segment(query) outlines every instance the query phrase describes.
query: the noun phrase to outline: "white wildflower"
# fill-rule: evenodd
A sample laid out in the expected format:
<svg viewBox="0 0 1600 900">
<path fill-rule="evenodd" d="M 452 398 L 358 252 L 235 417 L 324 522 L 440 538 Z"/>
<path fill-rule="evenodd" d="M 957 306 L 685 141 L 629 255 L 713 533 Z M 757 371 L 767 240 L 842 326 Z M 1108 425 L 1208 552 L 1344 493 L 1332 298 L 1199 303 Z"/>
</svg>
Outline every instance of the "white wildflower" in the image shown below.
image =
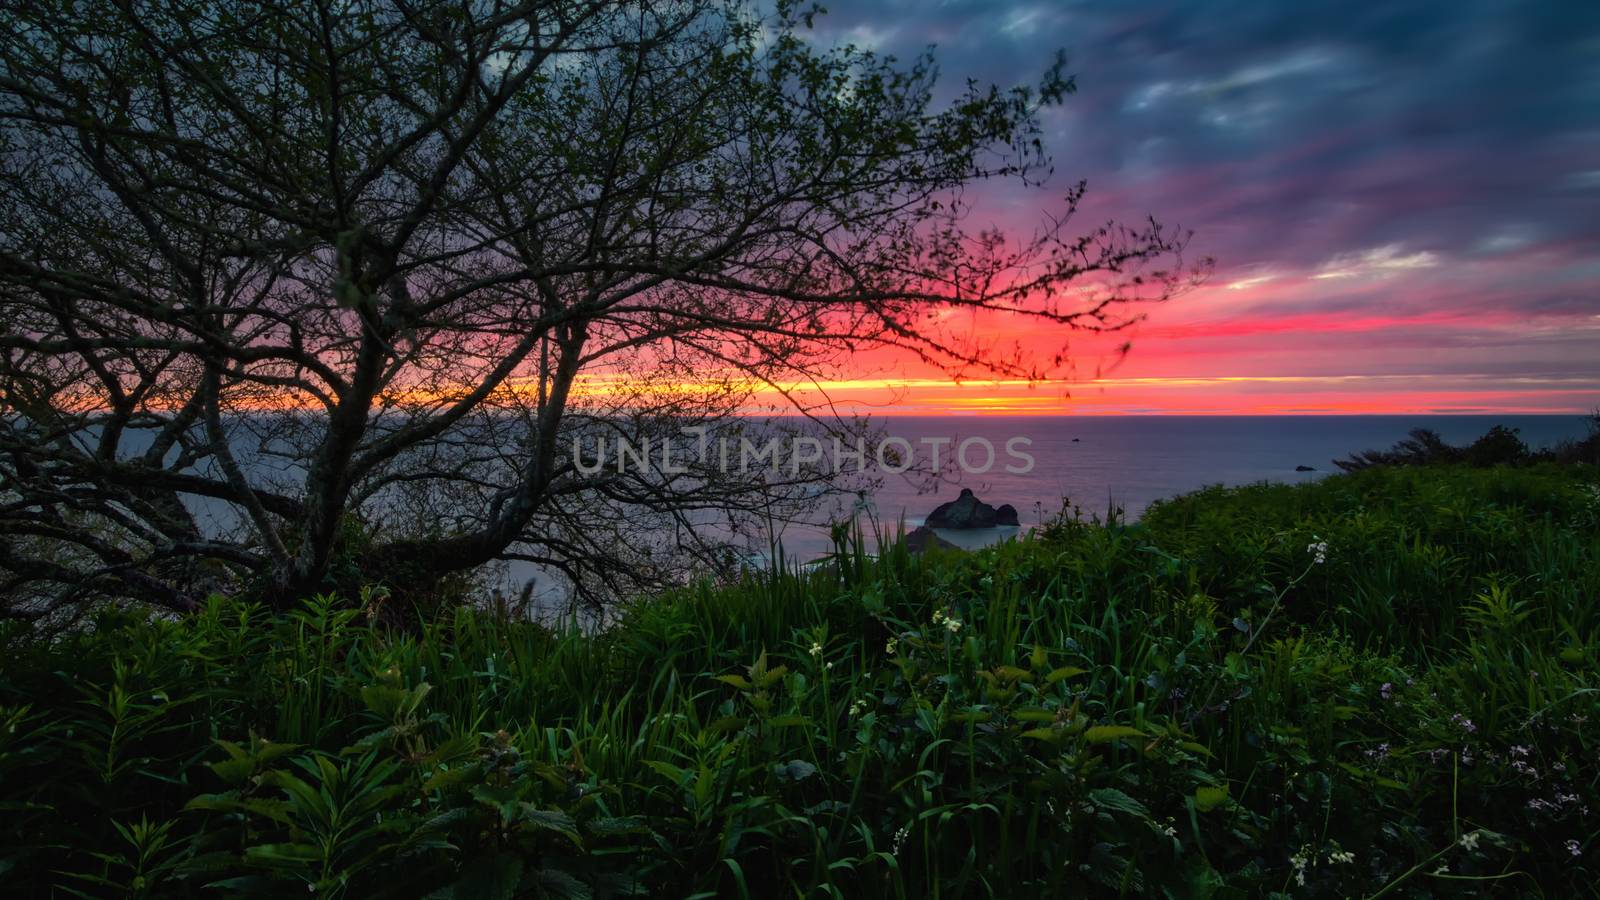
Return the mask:
<svg viewBox="0 0 1600 900">
<path fill-rule="evenodd" d="M 1473 831 L 1462 835 L 1459 840 L 1460 845 L 1465 849 L 1469 851 L 1473 851 L 1477 849 L 1478 844 L 1480 837 L 1479 831 Z"/>
<path fill-rule="evenodd" d="M 1295 871 L 1295 879 L 1297 884 L 1301 886 L 1305 885 L 1305 876 L 1306 870 L 1310 862 L 1310 858 L 1303 847 L 1300 852 L 1290 857 L 1289 862 L 1291 866 Z"/>
<path fill-rule="evenodd" d="M 1307 551 L 1313 554 L 1315 564 L 1324 564 L 1327 560 L 1327 555 L 1329 548 L 1328 542 L 1319 538 L 1306 546 Z"/>
<path fill-rule="evenodd" d="M 820 643 L 814 642 L 809 651 L 810 655 L 815 658 L 820 658 L 823 653 L 823 649 Z"/>
<path fill-rule="evenodd" d="M 1576 857 L 1583 855 L 1579 842 L 1574 839 L 1569 839 L 1564 845 L 1571 856 Z"/>
<path fill-rule="evenodd" d="M 956 634 L 961 628 L 963 624 L 961 620 L 952 617 L 946 619 L 944 623 L 946 630 L 952 634 Z"/>
<path fill-rule="evenodd" d="M 897 638 L 891 636 L 887 641 L 885 647 L 885 651 L 887 655 L 896 655 L 898 644 Z"/>
</svg>

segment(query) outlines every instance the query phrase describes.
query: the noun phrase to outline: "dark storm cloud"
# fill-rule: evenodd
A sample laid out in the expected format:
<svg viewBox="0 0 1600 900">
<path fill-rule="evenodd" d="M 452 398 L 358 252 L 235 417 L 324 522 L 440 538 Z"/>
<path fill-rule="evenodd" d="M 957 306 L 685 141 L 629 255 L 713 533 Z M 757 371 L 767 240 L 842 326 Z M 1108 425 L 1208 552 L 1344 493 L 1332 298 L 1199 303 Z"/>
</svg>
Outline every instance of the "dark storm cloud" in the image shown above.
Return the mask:
<svg viewBox="0 0 1600 900">
<path fill-rule="evenodd" d="M 1084 176 L 1090 182 L 1089 214 L 1132 218 L 1148 212 L 1198 229 L 1197 248 L 1217 256 L 1223 279 L 1264 266 L 1314 272 L 1334 260 L 1389 246 L 1399 253 L 1429 252 L 1439 268 L 1539 250 L 1567 265 L 1595 258 L 1600 239 L 1600 2 L 1179 2 L 918 3 L 882 0 L 838 6 L 819 23 L 827 40 L 847 39 L 907 58 L 936 43 L 941 69 L 952 86 L 967 76 L 1007 84 L 1036 80 L 1057 47 L 1067 50 L 1080 92 L 1048 120 L 1061 183 Z M 1600 312 L 1600 299 L 1576 290 L 1566 301 Z M 1550 292 L 1537 292 L 1529 301 L 1549 305 Z"/>
</svg>

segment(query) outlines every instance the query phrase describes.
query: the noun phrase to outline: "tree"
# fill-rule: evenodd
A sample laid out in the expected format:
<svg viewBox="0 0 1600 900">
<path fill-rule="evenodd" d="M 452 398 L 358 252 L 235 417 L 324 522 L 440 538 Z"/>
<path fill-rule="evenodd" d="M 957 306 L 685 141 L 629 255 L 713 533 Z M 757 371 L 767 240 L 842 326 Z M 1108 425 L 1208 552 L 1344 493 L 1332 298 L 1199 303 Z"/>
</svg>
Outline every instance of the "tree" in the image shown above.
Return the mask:
<svg viewBox="0 0 1600 900">
<path fill-rule="evenodd" d="M 684 476 L 587 470 L 573 436 L 659 439 L 697 425 L 736 428 L 757 387 L 784 390 L 818 380 L 862 348 L 893 347 L 957 374 L 982 370 L 1040 379 L 1064 362 L 1000 356 L 951 328 L 949 309 L 1024 316 L 1066 330 L 1118 328 L 1187 283 L 1182 234 L 1154 222 L 1067 232 L 1081 184 L 1029 241 L 965 230 L 960 188 L 995 178 L 1032 179 L 1047 167 L 1037 114 L 1073 91 L 1059 59 L 1035 88 L 968 88 L 937 104 L 930 56 L 904 65 L 854 48 L 818 49 L 806 38 L 813 12 L 784 2 L 772 16 L 713 0 L 670 2 L 124 0 L 101 10 L 63 2 L 15 5 L 0 14 L 0 391 L 0 569 L 13 614 L 35 615 L 101 598 L 129 597 L 184 611 L 210 590 L 255 590 L 279 605 L 314 591 L 375 580 L 416 591 L 495 559 L 553 566 L 593 596 L 637 589 L 673 575 L 663 556 L 718 560 L 721 549 L 689 527 L 661 554 L 646 537 L 718 509 L 730 525 L 795 514 L 840 473 L 809 469 L 784 479 L 703 468 Z M 861 425 L 796 398 L 814 428 L 853 434 Z"/>
</svg>

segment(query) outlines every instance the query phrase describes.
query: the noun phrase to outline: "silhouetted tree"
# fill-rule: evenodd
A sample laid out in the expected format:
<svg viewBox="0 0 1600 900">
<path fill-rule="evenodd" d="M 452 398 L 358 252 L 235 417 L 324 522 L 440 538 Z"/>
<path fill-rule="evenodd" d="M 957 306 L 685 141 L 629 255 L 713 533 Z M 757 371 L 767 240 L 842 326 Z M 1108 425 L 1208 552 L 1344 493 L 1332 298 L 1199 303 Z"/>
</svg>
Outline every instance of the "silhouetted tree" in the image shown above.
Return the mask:
<svg viewBox="0 0 1600 900">
<path fill-rule="evenodd" d="M 967 88 L 947 104 L 935 104 L 932 60 L 902 64 L 855 49 L 820 50 L 805 34 L 812 13 L 785 3 L 763 18 L 737 3 L 369 0 L 332 4 L 243 0 L 174 0 L 86 6 L 11 4 L 0 15 L 0 460 L 0 588 L 18 615 L 105 597 L 134 597 L 183 611 L 209 590 L 252 588 L 281 604 L 313 591 L 375 579 L 415 589 L 493 560 L 523 560 L 566 572 L 578 589 L 599 597 L 674 578 L 684 554 L 711 566 L 727 557 L 694 529 L 696 511 L 720 510 L 734 529 L 805 512 L 834 473 L 808 469 L 785 479 L 704 469 L 680 476 L 585 472 L 571 452 L 573 435 L 661 439 L 749 407 L 755 389 L 806 386 L 865 348 L 894 347 L 948 370 L 1044 377 L 1065 357 L 1024 358 L 966 338 L 951 310 L 1016 314 L 1065 330 L 1117 328 L 1137 316 L 1131 302 L 1166 298 L 1193 275 L 1178 260 L 1185 236 L 1153 223 L 1067 232 L 1081 186 L 1025 242 L 965 229 L 961 188 L 994 178 L 1031 178 L 1046 166 L 1036 115 L 1073 90 L 1058 61 L 1035 88 Z M 852 434 L 859 425 L 803 406 L 821 428 Z"/>
<path fill-rule="evenodd" d="M 1558 442 L 1553 446 L 1534 452 L 1521 437 L 1519 429 L 1496 424 L 1466 447 L 1451 445 L 1431 429 L 1416 429 L 1389 450 L 1366 450 L 1342 460 L 1334 460 L 1335 465 L 1348 472 L 1376 466 L 1414 466 L 1462 463 L 1478 467 L 1525 464 L 1535 462 L 1596 462 L 1596 448 L 1600 443 L 1600 415 L 1590 419 L 1588 436 L 1583 439 Z"/>
<path fill-rule="evenodd" d="M 1345 459 L 1336 459 L 1332 462 L 1343 471 L 1354 471 L 1377 465 L 1424 465 L 1457 462 L 1463 458 L 1462 449 L 1446 443 L 1438 433 L 1430 429 L 1419 428 L 1410 431 L 1407 438 L 1400 441 L 1388 450 L 1372 450 L 1360 451 Z"/>
</svg>

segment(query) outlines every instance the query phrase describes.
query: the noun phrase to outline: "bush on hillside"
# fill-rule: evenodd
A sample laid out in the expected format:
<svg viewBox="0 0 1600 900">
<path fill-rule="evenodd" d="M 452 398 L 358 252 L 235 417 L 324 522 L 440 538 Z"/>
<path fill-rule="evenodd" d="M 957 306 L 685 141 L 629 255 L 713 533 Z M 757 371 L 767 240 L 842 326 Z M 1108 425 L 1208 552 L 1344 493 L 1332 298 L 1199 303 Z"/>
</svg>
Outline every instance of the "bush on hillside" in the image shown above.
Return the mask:
<svg viewBox="0 0 1600 900">
<path fill-rule="evenodd" d="M 1542 462 L 1600 465 L 1600 410 L 1587 421 L 1587 437 L 1560 441 L 1548 448 L 1534 451 L 1522 440 L 1518 429 L 1497 425 L 1465 447 L 1448 444 L 1435 430 L 1417 428 L 1388 450 L 1365 450 L 1332 462 L 1341 469 L 1349 472 L 1377 466 L 1421 466 L 1463 463 L 1478 467 L 1520 465 Z"/>
</svg>

